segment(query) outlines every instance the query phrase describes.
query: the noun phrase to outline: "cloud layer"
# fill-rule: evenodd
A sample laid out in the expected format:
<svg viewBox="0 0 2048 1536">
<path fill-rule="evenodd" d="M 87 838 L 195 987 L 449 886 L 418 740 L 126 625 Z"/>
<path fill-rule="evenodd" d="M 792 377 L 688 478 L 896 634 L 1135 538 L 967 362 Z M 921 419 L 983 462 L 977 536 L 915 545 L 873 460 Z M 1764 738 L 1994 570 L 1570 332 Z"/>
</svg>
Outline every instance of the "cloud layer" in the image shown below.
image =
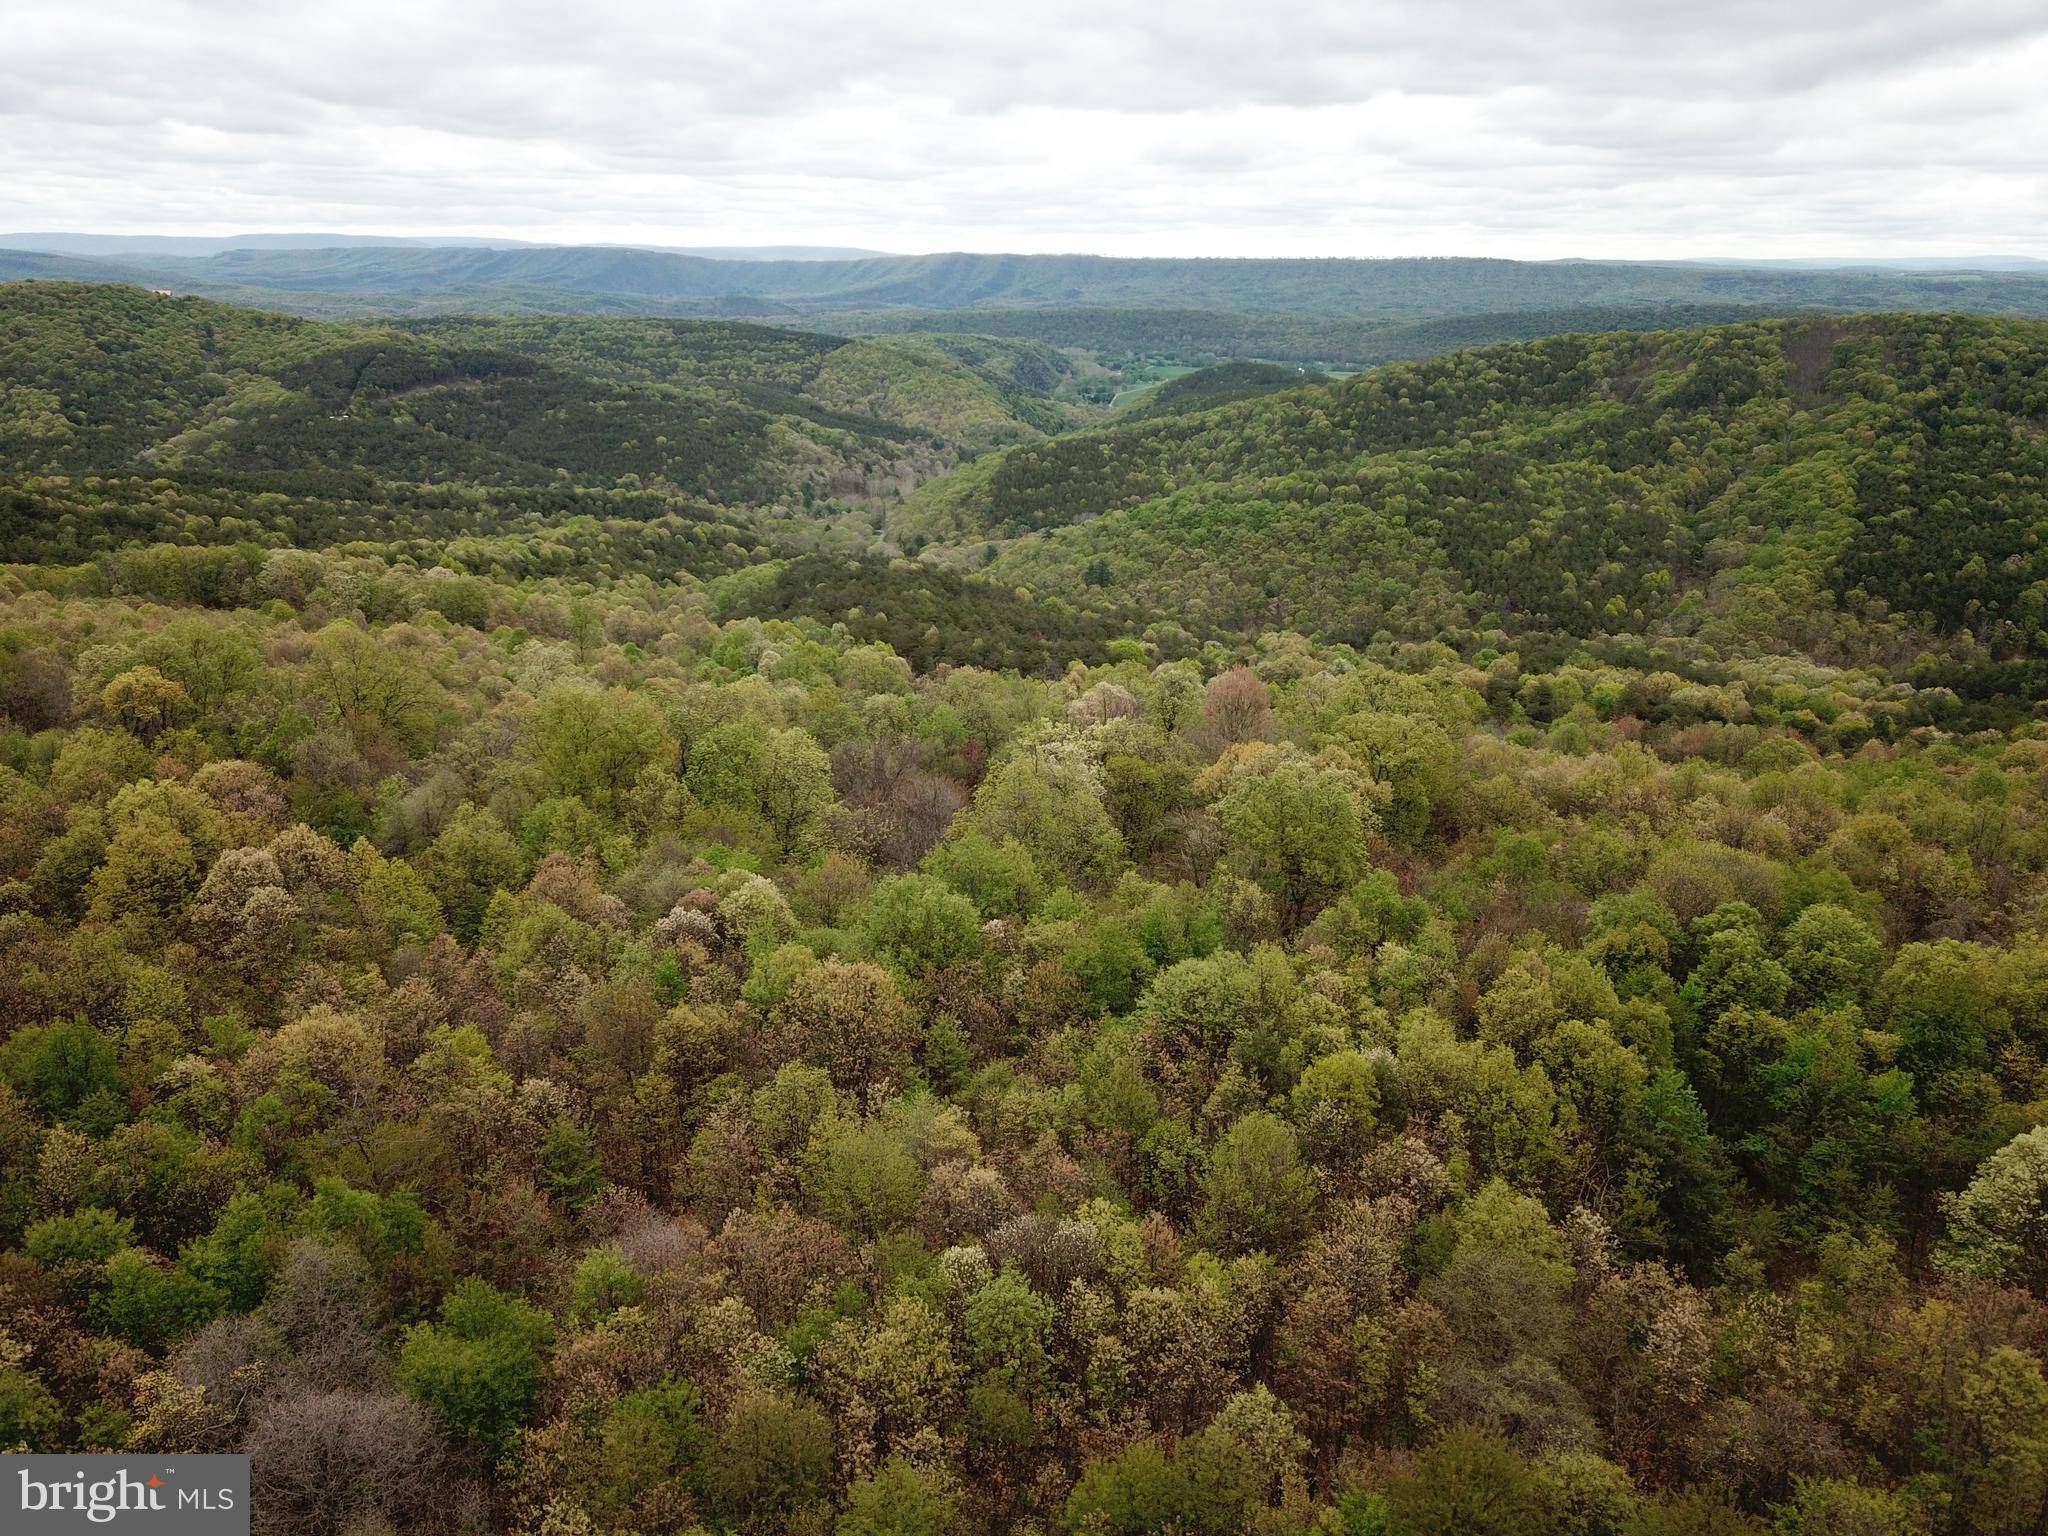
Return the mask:
<svg viewBox="0 0 2048 1536">
<path fill-rule="evenodd" d="M 804 242 L 914 249 L 1090 250 L 1121 254 L 1882 255 L 2048 251 L 2048 10 L 2036 0 L 1720 0 L 1416 0 L 1266 7 L 1122 0 L 1001 5 L 787 0 L 480 4 L 0 0 L 0 228 L 159 232 L 295 229 L 698 244 Z"/>
</svg>

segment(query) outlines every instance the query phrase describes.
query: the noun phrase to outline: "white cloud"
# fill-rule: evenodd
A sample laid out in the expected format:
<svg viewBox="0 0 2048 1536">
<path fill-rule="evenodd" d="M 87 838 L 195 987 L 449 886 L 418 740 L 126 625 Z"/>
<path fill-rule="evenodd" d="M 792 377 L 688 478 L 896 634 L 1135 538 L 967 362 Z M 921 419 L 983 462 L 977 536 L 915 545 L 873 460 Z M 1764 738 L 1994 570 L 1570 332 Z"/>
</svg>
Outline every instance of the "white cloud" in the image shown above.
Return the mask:
<svg viewBox="0 0 2048 1536">
<path fill-rule="evenodd" d="M 1452 0 L 1251 6 L 1048 0 L 1030 6 L 788 0 L 510 4 L 0 0 L 0 228 L 207 232 L 291 229 L 701 243 L 831 242 L 899 249 L 1095 250 L 1115 253 L 1616 255 L 2048 252 L 2048 9 L 2004 0 L 1723 0 Z"/>
</svg>

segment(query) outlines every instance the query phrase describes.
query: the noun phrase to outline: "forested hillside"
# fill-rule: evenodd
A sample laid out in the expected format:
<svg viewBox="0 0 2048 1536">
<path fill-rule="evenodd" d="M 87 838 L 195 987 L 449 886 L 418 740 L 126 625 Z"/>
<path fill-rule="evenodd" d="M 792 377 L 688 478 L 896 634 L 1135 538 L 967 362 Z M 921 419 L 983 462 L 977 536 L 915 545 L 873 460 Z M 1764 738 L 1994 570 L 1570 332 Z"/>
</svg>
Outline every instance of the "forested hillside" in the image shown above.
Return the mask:
<svg viewBox="0 0 2048 1536">
<path fill-rule="evenodd" d="M 1325 380 L 1303 368 L 1263 362 L 1234 362 L 1219 364 L 1179 376 L 1141 393 L 1118 408 L 1120 417 L 1129 420 L 1160 416 L 1189 414 L 1246 399 L 1253 399 Z"/>
<path fill-rule="evenodd" d="M 107 561 L 91 579 L 139 596 L 233 605 L 263 550 L 375 545 L 379 561 L 515 579 L 550 574 L 596 581 L 707 581 L 758 565 L 764 581 L 795 558 L 844 564 L 840 577 L 787 596 L 785 611 L 836 620 L 929 663 L 944 659 L 1040 670 L 1096 654 L 1121 613 L 1086 618 L 943 572 L 870 558 L 872 505 L 981 448 L 1059 429 L 1077 407 L 1051 398 L 1065 383 L 1066 360 L 1041 348 L 969 338 L 917 338 L 901 347 L 713 322 L 448 320 L 408 326 L 326 324 L 121 288 L 35 283 L 0 286 L 0 533 L 8 559 L 61 563 Z M 864 590 L 852 614 L 820 603 Z"/>
<path fill-rule="evenodd" d="M 258 1536 L 885 1536 L 2039 1536 L 2048 1508 L 2048 725 L 2039 720 L 2048 326 L 1967 318 L 1814 319 L 1509 345 L 1110 428 L 1067 433 L 1073 360 L 1036 344 L 952 336 L 868 343 L 739 325 L 539 318 L 327 325 L 113 288 L 0 287 L 0 1447 L 250 1454 Z M 895 510 L 889 528 L 997 579 L 879 553 L 863 483 L 912 452 L 933 472 L 1005 437 Z M 1185 385 L 1192 398 L 1281 381 L 1236 368 Z"/>
<path fill-rule="evenodd" d="M 1236 313 L 1214 309 L 1047 306 L 1036 308 L 977 308 L 969 312 L 918 309 L 823 311 L 803 323 L 855 335 L 886 335 L 966 329 L 985 336 L 1034 341 L 1095 352 L 1108 359 L 1152 355 L 1201 366 L 1242 359 L 1265 359 L 1348 368 L 1431 357 L 1456 349 L 1571 332 L 1644 331 L 1739 322 L 1782 312 L 1764 304 L 1570 305 L 1488 313 L 1460 313 L 1424 320 L 1367 320 L 1327 314 Z"/>
<path fill-rule="evenodd" d="M 1063 358 L 1016 343 L 872 343 L 720 322 L 463 320 L 406 325 L 317 323 L 116 287 L 24 282 L 0 287 L 0 454 L 17 471 L 148 469 L 185 473 L 360 475 L 409 482 L 653 487 L 737 505 L 894 494 L 967 452 L 1060 429 L 1068 416 L 1050 397 L 1062 382 Z"/>
<path fill-rule="evenodd" d="M 1527 637 L 1699 637 L 1723 652 L 1801 650 L 1826 660 L 1908 661 L 1935 635 L 1966 691 L 2039 697 L 2047 615 L 2048 326 L 1973 318 L 1875 317 L 1779 322 L 1650 336 L 1576 336 L 1460 354 L 1197 414 L 1116 427 L 1012 451 L 924 489 L 893 516 L 905 547 L 948 544 L 971 565 L 1000 549 L 988 574 L 1076 598 L 1093 591 L 1202 625 L 1285 625 L 1356 644 L 1383 633 L 1469 645 L 1489 630 Z"/>
</svg>

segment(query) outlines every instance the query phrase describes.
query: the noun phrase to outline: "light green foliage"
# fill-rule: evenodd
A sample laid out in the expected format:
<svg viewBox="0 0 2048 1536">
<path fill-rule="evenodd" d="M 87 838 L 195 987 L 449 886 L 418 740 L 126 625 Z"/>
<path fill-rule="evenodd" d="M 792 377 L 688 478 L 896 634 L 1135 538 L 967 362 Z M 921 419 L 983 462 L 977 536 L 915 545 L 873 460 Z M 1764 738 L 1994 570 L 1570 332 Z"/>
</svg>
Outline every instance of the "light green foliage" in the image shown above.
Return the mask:
<svg viewBox="0 0 2048 1536">
<path fill-rule="evenodd" d="M 1999 1279 L 2048 1295 L 2048 1125 L 2018 1136 L 1986 1160 L 1968 1186 L 1944 1199 L 1948 1228 L 1942 1263 L 1953 1272 Z"/>
<path fill-rule="evenodd" d="M 1362 807 L 1357 787 L 1344 772 L 1286 761 L 1271 772 L 1244 777 L 1216 805 L 1216 815 L 1226 835 L 1228 856 L 1243 872 L 1274 896 L 1292 927 L 1305 922 L 1320 906 L 1356 882 L 1367 868 L 1365 837 L 1375 821 L 1368 807 Z"/>
<path fill-rule="evenodd" d="M 298 1192 L 289 1186 L 274 1185 L 262 1190 L 236 1193 L 208 1234 L 187 1248 L 180 1259 L 187 1270 L 219 1291 L 227 1305 L 237 1312 L 251 1311 L 260 1303 L 282 1263 L 296 1229 L 300 1203 Z"/>
<path fill-rule="evenodd" d="M 185 1337 L 221 1309 L 222 1297 L 212 1285 L 185 1270 L 164 1266 L 143 1250 L 128 1248 L 114 1255 L 107 1263 L 103 1293 L 96 1299 L 95 1312 L 109 1332 L 145 1350 L 159 1351 Z"/>
<path fill-rule="evenodd" d="M 980 916 L 972 901 L 929 876 L 905 875 L 882 883 L 871 895 L 862 920 L 862 934 L 876 959 L 915 978 L 972 960 L 981 949 Z"/>
<path fill-rule="evenodd" d="M 1842 999 L 1853 1000 L 1866 996 L 1883 968 L 1884 952 L 1880 938 L 1864 922 L 1838 906 L 1823 903 L 1807 908 L 1785 929 L 1783 959 L 1800 1000 L 1818 1004 Z"/>
<path fill-rule="evenodd" d="M 1025 1397 L 1042 1387 L 1050 1364 L 1047 1351 L 1054 1322 L 1053 1307 L 1033 1294 L 1023 1277 L 1014 1269 L 1006 1269 L 969 1298 L 964 1314 L 968 1366 L 985 1379 L 993 1379 Z"/>
<path fill-rule="evenodd" d="M 427 860 L 427 886 L 449 918 L 451 927 L 459 936 L 473 936 L 480 928 L 493 894 L 517 886 L 526 862 L 520 847 L 489 812 L 464 805 L 434 843 Z"/>
<path fill-rule="evenodd" d="M 730 806 L 758 813 L 784 847 L 797 844 L 832 801 L 829 764 L 823 751 L 807 733 L 797 730 L 762 729 L 747 723 L 737 722 L 716 727 L 689 745 L 685 779 L 693 793 L 708 804 Z"/>
<path fill-rule="evenodd" d="M 542 1350 L 551 1332 L 548 1317 L 523 1300 L 507 1296 L 482 1281 L 473 1278 L 461 1284 L 442 1306 L 438 1323 L 415 1325 L 407 1334 L 398 1362 L 399 1383 L 453 1433 L 493 1456 L 504 1454 L 541 1387 Z"/>
<path fill-rule="evenodd" d="M 659 1509 L 664 1497 L 687 1492 L 697 1484 L 710 1437 L 702 1420 L 702 1397 L 689 1383 L 672 1383 L 628 1392 L 608 1408 L 583 1451 L 585 1457 L 564 1470 L 582 1476 L 581 1503 L 595 1519 L 626 1526 L 639 1517 L 635 1507 Z"/>
<path fill-rule="evenodd" d="M 1915 1536 L 1925 1528 L 1919 1513 L 1905 1500 L 1889 1493 L 1830 1478 L 1802 1479 L 1788 1503 L 1779 1510 L 1774 1526 L 1775 1536 L 1845 1536 L 1852 1532 L 1859 1536 Z"/>
<path fill-rule="evenodd" d="M 645 1285 L 641 1277 L 615 1248 L 599 1247 L 578 1261 L 572 1280 L 571 1315 L 576 1321 L 587 1322 L 603 1318 L 621 1307 L 639 1304 L 645 1294 Z"/>
<path fill-rule="evenodd" d="M 1043 751 L 1018 753 L 996 768 L 976 791 L 972 824 L 994 840 L 1013 840 L 1025 849 L 1039 867 L 1077 883 L 1099 883 L 1107 879 L 1124 855 L 1124 842 L 1105 809 L 1099 774 L 1071 742 Z"/>
<path fill-rule="evenodd" d="M 834 1536 L 949 1536 L 958 1529 L 957 1500 L 936 1478 L 901 1460 L 892 1460 L 871 1476 L 854 1483 L 848 1490 L 845 1509 L 833 1527 Z"/>
<path fill-rule="evenodd" d="M 1307 1227 L 1316 1197 L 1315 1177 L 1302 1165 L 1296 1137 L 1283 1121 L 1263 1112 L 1241 1118 L 1216 1144 L 1204 1183 L 1205 1202 L 1199 1222 L 1204 1241 L 1223 1252 L 1286 1252 Z"/>
<path fill-rule="evenodd" d="M 1539 1495 L 1547 1525 L 1558 1536 L 1615 1536 L 1628 1530 L 1642 1503 L 1625 1469 L 1610 1460 L 1583 1452 L 1562 1452 L 1537 1467 Z"/>
<path fill-rule="evenodd" d="M 1420 1456 L 1412 1471 L 1395 1480 L 1388 1491 L 1388 1536 L 1516 1536 L 1540 1526 L 1543 1493 L 1535 1477 L 1500 1439 L 1470 1430 L 1453 1430 Z"/>
<path fill-rule="evenodd" d="M 1012 839 L 998 843 L 975 831 L 948 840 L 933 851 L 924 864 L 927 871 L 969 898 L 981 915 L 990 919 L 1027 916 L 1037 904 L 1043 886 L 1029 851 Z"/>
<path fill-rule="evenodd" d="M 1249 1494 L 1250 1471 L 1233 1458 L 1218 1465 L 1191 1448 L 1172 1455 L 1152 1441 L 1145 1441 L 1090 1467 L 1067 1499 L 1061 1530 L 1078 1536 L 1142 1536 L 1161 1531 L 1185 1532 L 1189 1536 L 1228 1536 L 1245 1528 L 1243 1523 L 1252 1501 Z"/>
<path fill-rule="evenodd" d="M 1289 1113 L 1309 1156 L 1319 1164 L 1333 1168 L 1345 1165 L 1364 1153 L 1375 1133 L 1379 1103 L 1378 1074 L 1372 1062 L 1361 1052 L 1346 1049 L 1319 1058 L 1306 1068 L 1290 1093 Z"/>
<path fill-rule="evenodd" d="M 824 1496 L 832 1468 L 832 1424 L 820 1410 L 806 1401 L 760 1391 L 744 1397 L 732 1407 L 706 1471 L 713 1502 L 736 1524 L 762 1533 L 790 1529 L 797 1521 L 809 1518 Z"/>
<path fill-rule="evenodd" d="M 102 1208 L 83 1209 L 67 1216 L 52 1216 L 32 1224 L 23 1236 L 22 1250 L 39 1263 L 51 1269 L 90 1268 L 104 1264 L 126 1248 L 133 1240 L 133 1223 Z"/>
<path fill-rule="evenodd" d="M 659 710 L 646 698 L 621 689 L 601 691 L 572 684 L 558 684 L 540 698 L 532 728 L 536 761 L 550 788 L 557 793 L 580 797 L 594 807 L 609 807 L 632 787 L 646 768 L 672 766 L 674 750 Z"/>
<path fill-rule="evenodd" d="M 45 1443 L 61 1422 L 59 1405 L 39 1380 L 16 1365 L 0 1365 L 0 1439 L 11 1445 L 32 1445 Z"/>
<path fill-rule="evenodd" d="M 924 1186 L 923 1174 L 895 1130 L 878 1122 L 846 1122 L 828 1128 L 813 1153 L 807 1180 L 821 1215 L 851 1234 L 876 1237 L 910 1219 Z"/>
</svg>

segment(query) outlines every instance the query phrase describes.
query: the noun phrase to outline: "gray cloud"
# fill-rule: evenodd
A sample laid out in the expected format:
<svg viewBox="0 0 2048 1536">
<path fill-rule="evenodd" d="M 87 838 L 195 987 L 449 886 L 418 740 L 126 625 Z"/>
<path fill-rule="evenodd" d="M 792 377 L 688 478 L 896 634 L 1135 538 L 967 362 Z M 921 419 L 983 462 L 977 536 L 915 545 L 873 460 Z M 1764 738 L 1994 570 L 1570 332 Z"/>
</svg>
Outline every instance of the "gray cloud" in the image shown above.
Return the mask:
<svg viewBox="0 0 2048 1536">
<path fill-rule="evenodd" d="M 374 0 L 344 7 L 294 0 L 0 0 L 0 227 L 147 231 L 285 228 L 701 243 L 857 243 L 909 250 L 950 248 L 1302 254 L 1882 254 L 2048 250 L 2048 14 L 2036 0 L 1722 0 L 1449 0 L 1252 6 L 1048 0 L 1032 5 L 604 0 L 582 5 Z"/>
</svg>

